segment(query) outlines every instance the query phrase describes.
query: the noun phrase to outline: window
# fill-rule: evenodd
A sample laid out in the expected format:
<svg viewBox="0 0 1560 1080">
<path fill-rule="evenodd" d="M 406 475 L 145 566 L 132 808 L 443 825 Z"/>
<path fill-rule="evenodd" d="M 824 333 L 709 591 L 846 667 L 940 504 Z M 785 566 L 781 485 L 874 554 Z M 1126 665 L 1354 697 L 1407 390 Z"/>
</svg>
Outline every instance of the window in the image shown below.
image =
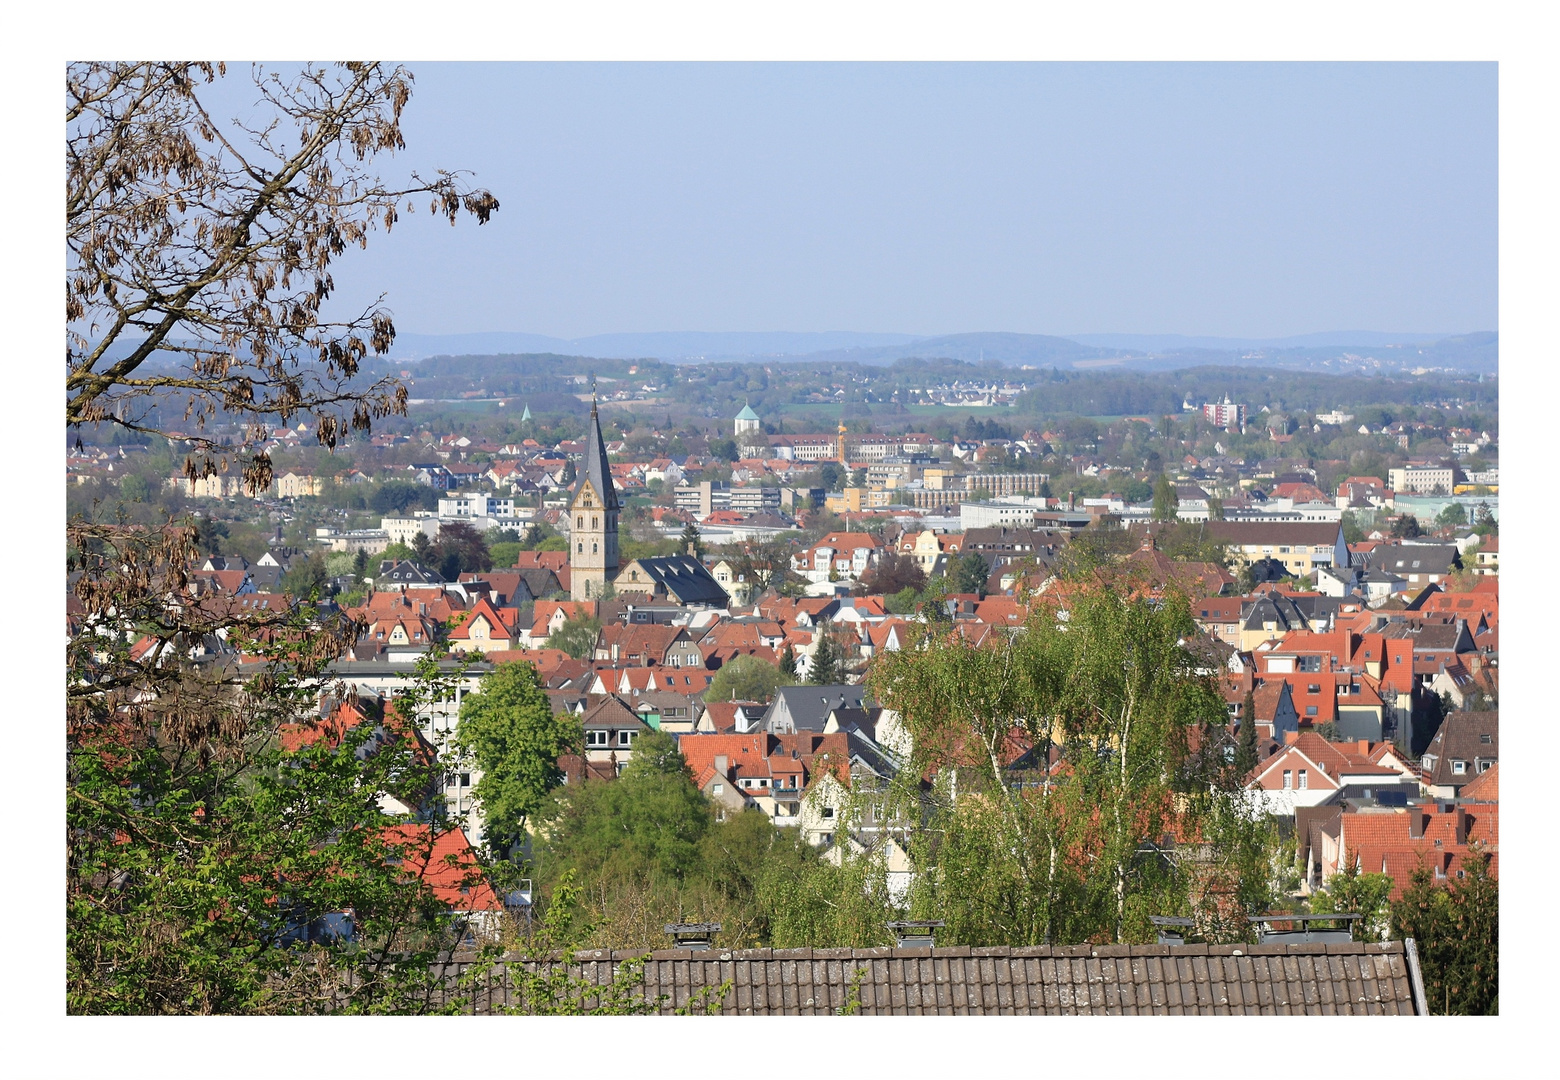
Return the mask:
<svg viewBox="0 0 1560 1080">
<path fill-rule="evenodd" d="M 594 541 L 592 544 L 592 553 L 594 554 L 598 552 L 598 544 Z"/>
<path fill-rule="evenodd" d="M 1488 733 L 1480 735 L 1480 742 L 1487 745 L 1492 743 L 1492 736 Z"/>
<path fill-rule="evenodd" d="M 1464 775 L 1466 772 L 1466 762 L 1461 760 L 1454 760 L 1452 763 L 1452 771 L 1454 775 Z"/>
<path fill-rule="evenodd" d="M 822 817 L 825 819 L 833 819 L 835 815 L 835 808 L 831 806 L 825 806 L 822 810 Z"/>
<path fill-rule="evenodd" d="M 583 543 L 581 542 L 577 544 L 577 552 L 583 554 Z"/>
<path fill-rule="evenodd" d="M 1308 772 L 1305 768 L 1298 771 L 1298 789 L 1308 789 Z"/>
<path fill-rule="evenodd" d="M 622 730 L 618 732 L 618 746 L 627 747 L 631 745 L 636 732 L 629 730 Z"/>
<path fill-rule="evenodd" d="M 1313 705 L 1306 707 L 1306 715 L 1309 717 L 1318 715 L 1318 707 Z"/>
<path fill-rule="evenodd" d="M 724 785 L 720 783 L 717 783 L 712 786 L 712 794 L 716 796 L 721 796 L 724 792 Z"/>
<path fill-rule="evenodd" d="M 1307 689 L 1307 693 L 1312 694 L 1319 694 L 1321 689 L 1320 684 L 1308 684 Z"/>
<path fill-rule="evenodd" d="M 583 515 L 577 517 L 577 528 L 583 528 L 583 524 L 584 520 Z"/>
<path fill-rule="evenodd" d="M 1291 770 L 1284 770 L 1282 774 L 1282 789 L 1287 790 L 1292 788 L 1292 774 Z"/>
<path fill-rule="evenodd" d="M 586 742 L 588 747 L 606 747 L 609 743 L 609 732 L 605 730 L 592 730 L 586 732 Z"/>
</svg>

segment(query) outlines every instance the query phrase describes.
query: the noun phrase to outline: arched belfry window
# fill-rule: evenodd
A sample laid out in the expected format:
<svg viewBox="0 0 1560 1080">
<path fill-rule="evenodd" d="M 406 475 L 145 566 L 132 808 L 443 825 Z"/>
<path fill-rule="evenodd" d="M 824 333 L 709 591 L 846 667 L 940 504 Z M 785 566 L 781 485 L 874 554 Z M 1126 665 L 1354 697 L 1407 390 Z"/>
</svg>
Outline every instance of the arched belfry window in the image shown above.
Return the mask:
<svg viewBox="0 0 1560 1080">
<path fill-rule="evenodd" d="M 592 553 L 594 554 L 598 552 L 598 544 L 593 541 L 592 548 Z"/>
</svg>

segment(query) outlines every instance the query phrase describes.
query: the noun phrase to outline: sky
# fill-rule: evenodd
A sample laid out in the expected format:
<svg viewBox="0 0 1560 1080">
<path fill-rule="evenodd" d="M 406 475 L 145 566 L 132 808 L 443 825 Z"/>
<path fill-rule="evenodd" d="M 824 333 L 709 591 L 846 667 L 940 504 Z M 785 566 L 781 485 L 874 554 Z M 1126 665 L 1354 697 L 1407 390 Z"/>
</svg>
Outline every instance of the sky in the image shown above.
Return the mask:
<svg viewBox="0 0 1560 1080">
<path fill-rule="evenodd" d="M 435 222 L 418 213 L 338 265 L 338 299 L 358 304 L 385 292 L 400 331 L 425 334 L 518 331 L 566 337 L 645 331 L 856 331 L 931 334 L 967 332 L 1196 334 L 1260 338 L 1339 330 L 1453 333 L 1497 329 L 1496 64 L 969 63 L 731 64 L 418 63 L 404 126 L 408 150 L 381 162 L 386 178 L 433 167 L 469 169 L 502 203 L 490 224 Z"/>
</svg>

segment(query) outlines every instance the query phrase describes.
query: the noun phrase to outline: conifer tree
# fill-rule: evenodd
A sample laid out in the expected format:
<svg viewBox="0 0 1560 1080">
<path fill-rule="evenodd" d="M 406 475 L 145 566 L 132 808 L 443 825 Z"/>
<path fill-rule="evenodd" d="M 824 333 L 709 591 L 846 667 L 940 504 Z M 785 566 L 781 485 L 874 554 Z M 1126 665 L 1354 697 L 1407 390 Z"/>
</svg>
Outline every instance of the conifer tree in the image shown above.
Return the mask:
<svg viewBox="0 0 1560 1080">
<path fill-rule="evenodd" d="M 1243 700 L 1240 722 L 1240 739 L 1236 753 L 1234 769 L 1237 780 L 1243 779 L 1258 763 L 1258 747 L 1256 731 L 1256 717 L 1253 691 L 1248 690 Z"/>
<path fill-rule="evenodd" d="M 790 642 L 787 642 L 780 659 L 780 671 L 784 677 L 794 682 L 797 676 L 797 664 L 794 649 Z"/>
<path fill-rule="evenodd" d="M 825 622 L 818 630 L 818 641 L 808 681 L 813 685 L 832 685 L 840 682 L 840 658 L 834 642 L 829 624 Z"/>
</svg>

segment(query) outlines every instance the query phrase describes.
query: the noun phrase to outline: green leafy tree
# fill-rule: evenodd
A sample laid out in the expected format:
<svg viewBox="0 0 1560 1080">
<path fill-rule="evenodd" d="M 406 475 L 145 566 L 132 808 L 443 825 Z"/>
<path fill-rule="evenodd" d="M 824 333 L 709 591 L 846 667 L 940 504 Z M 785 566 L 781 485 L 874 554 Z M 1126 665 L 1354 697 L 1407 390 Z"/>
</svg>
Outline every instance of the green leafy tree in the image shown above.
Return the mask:
<svg viewBox="0 0 1560 1080">
<path fill-rule="evenodd" d="M 417 553 L 411 546 L 398 541 L 390 543 L 380 555 L 379 559 L 383 561 L 413 561 L 417 559 Z"/>
<path fill-rule="evenodd" d="M 568 618 L 547 640 L 549 647 L 561 649 L 574 659 L 588 659 L 594 655 L 601 628 L 600 621 L 591 616 L 578 614 Z"/>
<path fill-rule="evenodd" d="M 882 851 L 853 853 L 844 841 L 834 846 L 834 861 L 813 855 L 789 859 L 772 859 L 766 863 L 759 884 L 759 895 L 770 922 L 773 948 L 817 947 L 869 947 L 893 945 L 894 939 L 886 924 L 904 912 L 897 907 L 888 888 Z"/>
<path fill-rule="evenodd" d="M 519 555 L 523 548 L 519 542 L 500 541 L 489 545 L 489 554 L 492 567 L 503 568 L 512 567 L 516 565 Z"/>
<path fill-rule="evenodd" d="M 76 524 L 68 527 L 84 621 L 67 646 L 66 964 L 68 1012 L 96 1014 L 410 1012 L 429 1009 L 430 961 L 459 940 L 466 928 L 400 863 L 417 855 L 417 837 L 398 840 L 377 801 L 387 795 L 414 805 L 436 785 L 436 768 L 404 725 L 400 699 L 386 709 L 383 723 L 364 722 L 334 736 L 318 724 L 319 681 L 357 637 L 354 625 L 298 611 L 236 615 L 227 610 L 170 605 L 192 551 L 189 529 L 134 530 Z M 259 670 L 241 671 L 188 659 L 187 645 L 220 633 L 259 662 Z M 350 911 L 352 936 L 308 936 L 311 922 Z M 145 637 L 161 661 L 148 666 L 131 657 L 130 647 Z M 327 692 L 342 700 L 346 688 L 326 681 Z"/>
<path fill-rule="evenodd" d="M 978 597 L 984 597 L 990 570 L 984 557 L 976 552 L 968 552 L 950 560 L 947 576 L 949 592 L 959 594 L 974 594 Z"/>
<path fill-rule="evenodd" d="M 777 666 L 755 656 L 739 655 L 724 663 L 716 673 L 705 693 L 706 702 L 719 702 L 737 700 L 767 702 L 773 698 L 776 687 L 785 684 L 787 678 Z"/>
<path fill-rule="evenodd" d="M 1354 940 L 1379 941 L 1386 939 L 1390 931 L 1391 906 L 1389 900 L 1394 882 L 1389 875 L 1377 873 L 1361 873 L 1356 852 L 1348 852 L 1341 869 L 1329 881 L 1326 887 L 1312 896 L 1310 906 L 1314 914 L 1341 913 L 1355 913 L 1363 916 L 1351 926 Z"/>
<path fill-rule="evenodd" d="M 1460 526 L 1468 523 L 1468 516 L 1466 510 L 1460 503 L 1453 502 L 1445 506 L 1436 517 L 1436 523 L 1440 526 Z"/>
<path fill-rule="evenodd" d="M 864 594 L 871 595 L 879 594 L 888 595 L 908 589 L 916 593 L 925 587 L 926 580 L 924 572 L 914 557 L 890 549 L 881 555 L 878 562 L 865 573 L 862 583 Z"/>
<path fill-rule="evenodd" d="M 869 680 L 880 701 L 899 713 L 915 748 L 905 776 L 938 778 L 911 847 L 924 865 L 911 905 L 949 920 L 950 939 L 975 943 L 1151 939 L 1148 914 L 1207 909 L 1232 925 L 1231 911 L 1266 901 L 1269 834 L 1242 820 L 1218 769 L 1188 776 L 1188 732 L 1226 719 L 1222 696 L 1183 644 L 1196 632 L 1186 600 L 1173 594 L 1153 601 L 1107 582 L 1070 590 L 1063 620 L 1054 600 L 1036 604 L 1021 634 L 995 634 L 977 646 L 959 634 L 933 631 L 922 646 L 882 656 Z M 1208 829 L 1214 872 L 1198 875 L 1187 863 L 1159 855 L 1156 846 L 1172 827 Z"/>
<path fill-rule="evenodd" d="M 297 598 L 306 599 L 323 596 L 327 585 L 327 567 L 324 559 L 317 551 L 307 555 L 295 557 L 280 582 L 280 591 Z"/>
<path fill-rule="evenodd" d="M 550 881 L 573 869 L 586 890 L 620 886 L 638 880 L 678 883 L 697 869 L 701 840 L 714 823 L 712 809 L 694 785 L 672 735 L 646 730 L 638 736 L 632 756 L 616 782 L 570 786 L 547 824 L 545 849 L 539 857 L 540 869 Z"/>
<path fill-rule="evenodd" d="M 147 480 L 139 474 L 132 473 L 123 477 L 120 481 L 119 486 L 121 498 L 125 501 L 131 503 L 140 503 L 147 502 L 151 497 L 152 489 Z"/>
<path fill-rule="evenodd" d="M 543 803 L 548 793 L 563 781 L 559 755 L 583 752 L 583 730 L 577 715 L 569 712 L 554 713 L 533 665 L 525 662 L 501 663 L 483 677 L 477 691 L 464 696 L 461 706 L 456 743 L 481 773 L 472 793 L 481 805 L 490 849 L 502 856 L 524 837 L 526 823 Z"/>
<path fill-rule="evenodd" d="M 1446 1015 L 1493 1015 L 1498 1013 L 1498 887 L 1488 871 L 1488 854 L 1476 846 L 1463 861 L 1464 878 L 1448 885 L 1437 885 L 1428 866 L 1421 865 L 1410 874 L 1410 884 L 1392 906 L 1392 937 L 1414 939 L 1419 952 L 1427 999 L 1431 1012 Z"/>
<path fill-rule="evenodd" d="M 449 581 L 457 580 L 462 573 L 489 571 L 493 564 L 485 539 L 473 526 L 464 522 L 446 522 L 440 526 L 438 538 L 431 551 L 431 555 L 444 578 Z"/>
</svg>

